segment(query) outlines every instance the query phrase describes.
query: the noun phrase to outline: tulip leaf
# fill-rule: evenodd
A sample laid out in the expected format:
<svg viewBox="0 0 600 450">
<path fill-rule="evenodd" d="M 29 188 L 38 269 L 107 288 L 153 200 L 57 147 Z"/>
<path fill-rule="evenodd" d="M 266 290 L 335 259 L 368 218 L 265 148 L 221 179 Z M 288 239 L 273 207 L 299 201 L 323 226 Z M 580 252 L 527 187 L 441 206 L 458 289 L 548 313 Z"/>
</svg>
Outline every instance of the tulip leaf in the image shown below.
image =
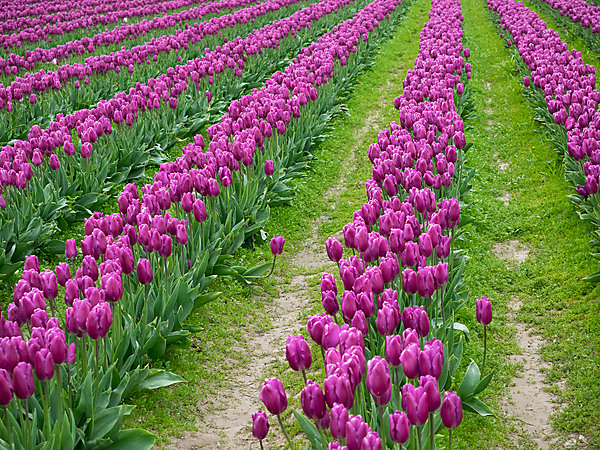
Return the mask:
<svg viewBox="0 0 600 450">
<path fill-rule="evenodd" d="M 472 397 L 474 392 L 475 387 L 477 386 L 480 381 L 481 376 L 480 371 L 476 363 L 473 360 L 468 367 L 462 382 L 457 393 L 459 397 L 464 398 Z"/>
<path fill-rule="evenodd" d="M 582 280 L 585 281 L 593 283 L 597 283 L 600 282 L 600 271 L 598 271 L 583 278 Z"/>
<path fill-rule="evenodd" d="M 463 409 L 482 416 L 493 416 L 495 415 L 491 409 L 484 403 L 480 400 L 473 397 L 467 400 L 462 400 Z"/>
<path fill-rule="evenodd" d="M 491 380 L 493 376 L 493 372 L 491 372 L 481 380 L 477 385 L 474 390 L 474 395 L 476 395 L 483 391 L 488 385 Z"/>
<path fill-rule="evenodd" d="M 203 306 L 217 299 L 222 293 L 223 292 L 211 292 L 207 293 L 201 294 L 196 297 L 194 301 L 194 305 L 192 311 L 194 311 Z"/>
<path fill-rule="evenodd" d="M 103 410 L 94 416 L 94 428 L 90 440 L 94 442 L 104 437 L 116 428 L 118 430 L 125 414 L 129 414 L 133 410 L 131 406 L 126 405 L 124 406 L 117 406 Z"/>
<path fill-rule="evenodd" d="M 147 431 L 140 429 L 127 429 L 125 430 L 121 430 L 117 435 L 114 442 L 106 450 L 129 450 L 133 449 L 140 450 L 150 450 L 154 444 L 155 436 Z"/>
<path fill-rule="evenodd" d="M 264 264 L 258 265 L 251 268 L 245 271 L 244 276 L 244 277 L 248 278 L 249 277 L 259 277 L 263 275 L 271 268 L 272 264 L 273 263 L 266 263 Z"/>
<path fill-rule="evenodd" d="M 160 371 L 154 374 L 150 374 L 144 381 L 139 384 L 139 389 L 156 389 L 161 387 L 165 387 L 173 384 L 185 382 L 185 380 L 177 375 L 170 372 Z"/>
<path fill-rule="evenodd" d="M 295 410 L 293 412 L 296 419 L 302 430 L 310 441 L 313 450 L 320 450 L 323 448 L 323 444 L 322 439 L 315 425 L 302 414 L 301 414 Z"/>
</svg>

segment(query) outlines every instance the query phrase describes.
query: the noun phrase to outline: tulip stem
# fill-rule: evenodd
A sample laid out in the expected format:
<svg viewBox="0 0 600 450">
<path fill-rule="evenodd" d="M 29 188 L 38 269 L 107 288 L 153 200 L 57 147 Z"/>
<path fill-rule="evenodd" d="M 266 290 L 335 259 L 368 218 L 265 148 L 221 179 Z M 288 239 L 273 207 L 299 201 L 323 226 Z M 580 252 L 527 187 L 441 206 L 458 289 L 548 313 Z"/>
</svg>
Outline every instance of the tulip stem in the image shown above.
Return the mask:
<svg viewBox="0 0 600 450">
<path fill-rule="evenodd" d="M 449 429 L 449 447 L 447 447 L 451 450 L 452 448 L 452 429 Z"/>
<path fill-rule="evenodd" d="M 271 276 L 274 270 L 276 260 L 277 256 L 278 255 L 274 255 L 274 257 L 270 272 L 269 273 L 266 277 L 267 278 Z"/>
<path fill-rule="evenodd" d="M 261 450 L 265 450 L 264 449 L 263 445 L 262 440 L 259 440 Z"/>
<path fill-rule="evenodd" d="M 416 425 L 417 431 L 417 435 L 419 447 L 420 450 L 422 450 L 421 430 L 421 426 L 420 425 Z"/>
<path fill-rule="evenodd" d="M 44 433 L 46 440 L 50 440 L 50 434 L 51 426 L 50 428 L 49 405 L 49 397 L 47 380 L 43 380 L 42 384 L 43 390 L 43 394 L 44 402 L 43 400 L 44 422 L 43 427 Z"/>
<path fill-rule="evenodd" d="M 385 436 L 384 422 L 383 417 L 383 407 L 382 405 L 378 405 L 377 410 L 378 408 L 378 416 L 380 423 L 380 428 L 381 426 L 380 432 L 380 436 Z"/>
<path fill-rule="evenodd" d="M 430 427 L 430 450 L 433 450 L 434 448 L 434 413 L 432 412 L 431 411 L 429 415 Z"/>
<path fill-rule="evenodd" d="M 327 443 L 327 439 L 325 435 L 324 431 L 320 423 L 320 421 L 318 418 L 315 422 L 316 425 L 319 431 L 322 441 L 322 445 L 324 448 Z"/>
<path fill-rule="evenodd" d="M 282 429 L 284 435 L 291 449 L 293 450 L 294 448 L 293 444 L 287 432 L 281 419 L 280 414 L 277 414 L 277 418 L 280 425 Z"/>
<path fill-rule="evenodd" d="M 5 420 L 6 430 L 7 428 L 7 433 L 9 448 L 10 449 L 12 450 L 14 448 L 12 438 L 11 426 L 8 421 L 8 414 L 6 405 L 3 405 Z"/>
<path fill-rule="evenodd" d="M 482 373 L 484 373 L 485 369 L 486 356 L 487 350 L 487 325 L 484 325 L 484 351 L 482 369 Z"/>
<path fill-rule="evenodd" d="M 306 374 L 304 369 L 302 369 L 301 372 L 302 373 L 305 385 L 307 385 L 307 379 Z"/>
</svg>

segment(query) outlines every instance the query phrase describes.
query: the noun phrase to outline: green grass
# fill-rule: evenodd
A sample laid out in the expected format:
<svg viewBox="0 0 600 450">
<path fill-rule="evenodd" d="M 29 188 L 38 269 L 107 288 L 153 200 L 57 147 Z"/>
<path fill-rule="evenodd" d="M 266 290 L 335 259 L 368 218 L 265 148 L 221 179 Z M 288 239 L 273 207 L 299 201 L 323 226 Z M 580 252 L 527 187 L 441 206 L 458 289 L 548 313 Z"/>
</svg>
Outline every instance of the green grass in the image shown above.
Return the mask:
<svg viewBox="0 0 600 450">
<path fill-rule="evenodd" d="M 566 381 L 565 389 L 552 388 L 563 405 L 563 412 L 552 417 L 552 423 L 561 439 L 568 439 L 567 433 L 583 433 L 593 445 L 599 445 L 600 386 L 598 379 L 600 332 L 599 310 L 596 300 L 599 288 L 579 280 L 596 269 L 597 264 L 589 254 L 592 227 L 579 219 L 573 205 L 566 199 L 572 188 L 564 180 L 562 165 L 550 144 L 542 138 L 533 114 L 521 93 L 522 83 L 508 52 L 489 18 L 486 6 L 479 0 L 464 0 L 463 7 L 466 46 L 471 47 L 472 84 L 478 117 L 467 123 L 472 127 L 466 137 L 475 144 L 469 155 L 471 164 L 477 171 L 470 199 L 472 206 L 469 212 L 475 219 L 465 244 L 471 258 L 467 272 L 472 304 L 469 309 L 474 309 L 474 299 L 484 294 L 492 299 L 495 317 L 491 327 L 491 366 L 497 372 L 486 394 L 486 400 L 498 411 L 502 410 L 505 390 L 517 368 L 507 363 L 506 356 L 516 352 L 514 332 L 507 324 L 507 303 L 517 297 L 524 303 L 516 319 L 533 326 L 546 341 L 541 356 L 553 364 L 547 375 L 550 382 Z M 506 437 L 515 426 L 500 419 L 470 420 L 457 433 L 466 448 L 483 448 L 492 443 L 502 448 L 510 444 Z M 504 262 L 495 258 L 492 251 L 494 243 L 516 238 L 531 250 L 530 258 L 517 268 L 509 270 Z M 466 355 L 478 360 L 481 356 L 481 334 L 476 334 Z M 497 198 L 507 192 L 512 196 L 508 208 Z M 467 318 L 470 329 L 479 330 L 472 316 Z M 499 169 L 500 161 L 509 163 L 505 171 Z"/>
</svg>

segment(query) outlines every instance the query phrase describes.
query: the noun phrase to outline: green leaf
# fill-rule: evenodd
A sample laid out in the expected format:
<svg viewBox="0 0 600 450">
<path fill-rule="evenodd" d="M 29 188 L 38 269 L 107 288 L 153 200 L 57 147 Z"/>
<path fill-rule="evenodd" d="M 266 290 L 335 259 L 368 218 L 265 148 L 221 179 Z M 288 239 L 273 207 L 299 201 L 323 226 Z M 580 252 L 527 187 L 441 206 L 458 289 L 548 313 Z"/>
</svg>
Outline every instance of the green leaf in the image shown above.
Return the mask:
<svg viewBox="0 0 600 450">
<path fill-rule="evenodd" d="M 114 442 L 106 450 L 150 450 L 154 444 L 155 436 L 147 431 L 140 429 L 128 429 L 119 431 Z"/>
<path fill-rule="evenodd" d="M 261 276 L 267 272 L 270 268 L 272 265 L 272 263 L 266 263 L 264 264 L 258 265 L 253 267 L 249 269 L 243 274 L 245 278 L 252 277 L 257 277 Z"/>
<path fill-rule="evenodd" d="M 467 400 L 462 400 L 463 409 L 482 416 L 493 416 L 495 415 L 491 409 L 484 403 L 480 400 L 476 398 L 471 398 Z"/>
<path fill-rule="evenodd" d="M 139 389 L 155 389 L 167 386 L 178 383 L 186 382 L 184 379 L 170 372 L 160 371 L 159 372 L 149 375 L 143 382 L 139 384 Z"/>
<path fill-rule="evenodd" d="M 301 428 L 309 440 L 311 444 L 312 450 L 321 450 L 323 447 L 322 439 L 315 425 L 310 421 L 303 415 L 294 410 L 293 412 L 296 419 Z"/>
<path fill-rule="evenodd" d="M 593 283 L 597 283 L 600 282 L 600 271 L 598 271 L 583 278 L 582 280 L 585 281 Z"/>
<path fill-rule="evenodd" d="M 457 393 L 459 397 L 464 398 L 468 398 L 474 396 L 474 390 L 480 381 L 481 374 L 479 369 L 476 363 L 473 360 L 468 367 L 462 382 Z"/>
<path fill-rule="evenodd" d="M 474 395 L 476 395 L 483 391 L 488 385 L 491 380 L 493 376 L 493 372 L 491 372 L 480 381 L 477 385 L 474 390 Z"/>
<path fill-rule="evenodd" d="M 104 437 L 114 428 L 117 423 L 122 421 L 123 415 L 130 412 L 132 408 L 129 406 L 116 406 L 103 410 L 94 416 L 94 428 L 90 440 L 95 441 Z"/>
</svg>

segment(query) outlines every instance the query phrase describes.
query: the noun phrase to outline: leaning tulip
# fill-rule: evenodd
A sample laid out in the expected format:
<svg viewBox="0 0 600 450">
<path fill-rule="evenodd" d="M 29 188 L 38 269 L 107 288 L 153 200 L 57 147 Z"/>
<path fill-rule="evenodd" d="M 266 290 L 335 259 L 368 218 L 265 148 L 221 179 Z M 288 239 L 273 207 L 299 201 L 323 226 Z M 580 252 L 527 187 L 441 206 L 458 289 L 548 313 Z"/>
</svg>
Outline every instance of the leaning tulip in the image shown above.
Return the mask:
<svg viewBox="0 0 600 450">
<path fill-rule="evenodd" d="M 487 349 L 487 325 L 491 324 L 492 318 L 492 313 L 491 302 L 487 297 L 483 296 L 478 300 L 476 302 L 476 317 L 478 322 L 484 325 L 484 352 L 482 368 L 482 372 L 484 371 L 486 359 Z"/>
<path fill-rule="evenodd" d="M 281 420 L 280 414 L 284 412 L 287 407 L 287 397 L 281 381 L 276 378 L 265 379 L 262 385 L 259 396 L 268 411 L 277 416 L 279 423 L 291 449 L 293 445 Z"/>
<path fill-rule="evenodd" d="M 452 429 L 460 425 L 463 415 L 461 398 L 454 392 L 446 392 L 442 404 L 440 411 L 440 415 L 443 423 L 449 430 L 449 448 L 452 448 Z"/>
<path fill-rule="evenodd" d="M 276 236 L 278 237 L 273 237 L 270 242 L 271 251 L 274 256 L 278 256 L 282 253 L 285 242 L 285 238 L 282 236 Z"/>
<path fill-rule="evenodd" d="M 252 433 L 254 437 L 258 439 L 260 443 L 261 449 L 263 448 L 262 441 L 266 436 L 270 427 L 267 416 L 265 412 L 260 410 L 253 414 L 252 415 Z"/>
<path fill-rule="evenodd" d="M 343 255 L 343 250 L 341 244 L 338 239 L 334 237 L 330 237 L 326 242 L 326 249 L 329 259 L 334 262 L 339 263 Z"/>
<path fill-rule="evenodd" d="M 286 357 L 291 369 L 295 371 L 301 371 L 303 375 L 306 384 L 306 379 L 305 370 L 311 367 L 312 357 L 309 346 L 302 335 L 295 336 L 293 335 L 289 335 L 286 344 Z"/>
</svg>

